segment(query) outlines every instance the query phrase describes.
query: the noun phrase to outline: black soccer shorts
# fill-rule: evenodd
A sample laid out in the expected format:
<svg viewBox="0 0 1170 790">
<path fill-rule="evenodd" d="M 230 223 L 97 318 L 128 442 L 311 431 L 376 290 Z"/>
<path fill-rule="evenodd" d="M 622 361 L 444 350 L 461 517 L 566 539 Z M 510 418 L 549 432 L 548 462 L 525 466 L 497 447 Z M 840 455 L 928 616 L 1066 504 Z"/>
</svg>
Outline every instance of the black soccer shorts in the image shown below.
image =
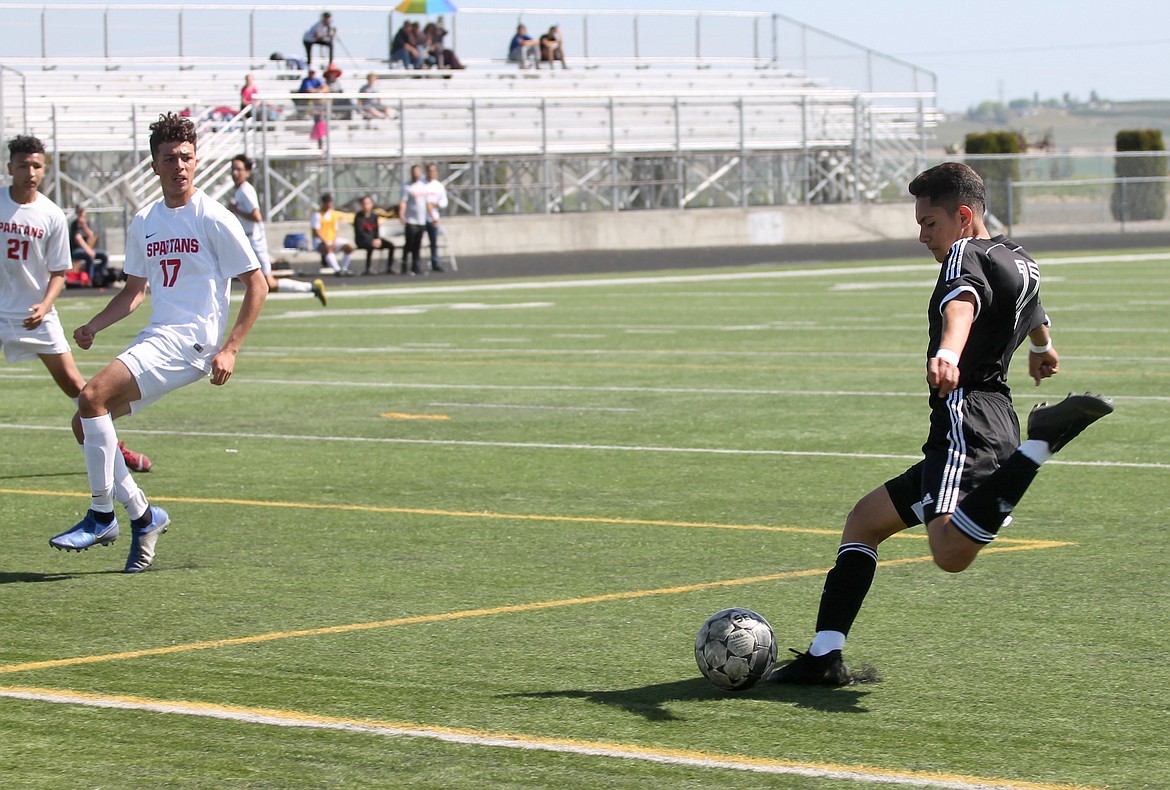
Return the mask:
<svg viewBox="0 0 1170 790">
<path fill-rule="evenodd" d="M 906 526 L 928 523 L 937 516 L 953 513 L 962 499 L 1000 466 L 1020 445 L 1020 427 L 1009 396 L 999 393 L 958 389 L 946 398 L 931 397 L 930 435 L 923 447 L 924 458 L 900 475 L 886 482 L 885 488 Z"/>
</svg>

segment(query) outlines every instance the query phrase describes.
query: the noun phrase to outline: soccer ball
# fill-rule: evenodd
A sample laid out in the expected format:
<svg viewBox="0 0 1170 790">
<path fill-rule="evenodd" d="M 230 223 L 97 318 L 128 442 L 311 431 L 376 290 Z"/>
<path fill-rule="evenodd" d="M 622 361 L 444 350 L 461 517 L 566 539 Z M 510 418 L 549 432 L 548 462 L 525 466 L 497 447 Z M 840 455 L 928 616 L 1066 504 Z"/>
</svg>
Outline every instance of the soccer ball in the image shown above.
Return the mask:
<svg viewBox="0 0 1170 790">
<path fill-rule="evenodd" d="M 695 644 L 695 657 L 700 671 L 714 685 L 722 689 L 736 691 L 747 689 L 756 685 L 765 675 L 777 658 L 777 645 L 773 630 L 765 618 L 753 611 L 742 608 L 731 608 L 717 612 L 707 619 L 699 631 Z"/>
</svg>

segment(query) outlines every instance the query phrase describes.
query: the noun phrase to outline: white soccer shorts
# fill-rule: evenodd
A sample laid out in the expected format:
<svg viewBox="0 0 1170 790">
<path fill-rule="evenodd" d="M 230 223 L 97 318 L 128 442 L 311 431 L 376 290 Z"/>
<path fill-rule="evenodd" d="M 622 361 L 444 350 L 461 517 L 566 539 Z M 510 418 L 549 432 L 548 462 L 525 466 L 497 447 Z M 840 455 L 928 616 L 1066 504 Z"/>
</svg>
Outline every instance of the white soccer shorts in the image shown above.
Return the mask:
<svg viewBox="0 0 1170 790">
<path fill-rule="evenodd" d="M 176 342 L 168 338 L 152 333 L 148 329 L 137 337 L 134 343 L 117 357 L 127 368 L 137 383 L 141 396 L 139 400 L 130 403 L 131 413 L 137 413 L 168 393 L 206 377 L 210 374 L 194 364 L 191 358 L 184 355 Z"/>
<path fill-rule="evenodd" d="M 59 355 L 67 353 L 71 350 L 58 316 L 55 311 L 49 313 L 35 330 L 23 327 L 21 319 L 5 318 L 0 320 L 0 345 L 3 349 L 5 358 L 8 363 L 16 363 L 37 360 L 41 354 Z"/>
</svg>

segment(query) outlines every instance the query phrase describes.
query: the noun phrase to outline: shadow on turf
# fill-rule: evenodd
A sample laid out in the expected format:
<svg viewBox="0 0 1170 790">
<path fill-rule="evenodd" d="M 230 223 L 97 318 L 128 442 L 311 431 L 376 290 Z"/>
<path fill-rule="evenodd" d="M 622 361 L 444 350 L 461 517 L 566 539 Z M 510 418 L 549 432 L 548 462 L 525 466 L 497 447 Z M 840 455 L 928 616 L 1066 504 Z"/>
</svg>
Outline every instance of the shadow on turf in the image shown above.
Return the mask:
<svg viewBox="0 0 1170 790">
<path fill-rule="evenodd" d="M 0 585 L 13 583 L 44 582 L 65 581 L 73 578 L 80 574 L 66 573 L 11 572 L 4 572 L 0 571 Z M 106 571 L 96 573 L 105 573 Z"/>
<path fill-rule="evenodd" d="M 538 699 L 565 698 L 583 699 L 593 703 L 617 707 L 651 721 L 668 721 L 681 719 L 668 708 L 671 702 L 734 700 L 738 698 L 766 699 L 830 713 L 865 713 L 869 710 L 860 704 L 869 692 L 853 688 L 844 688 L 784 686 L 764 683 L 740 693 L 720 691 L 701 678 L 692 679 L 613 691 L 597 690 L 566 690 L 510 694 L 503 696 Z"/>
<path fill-rule="evenodd" d="M 0 475 L 0 481 L 27 479 L 66 477 L 82 477 L 86 476 L 86 472 L 83 467 L 80 471 L 58 472 L 49 472 L 29 474 L 28 473 L 8 475 Z"/>
</svg>

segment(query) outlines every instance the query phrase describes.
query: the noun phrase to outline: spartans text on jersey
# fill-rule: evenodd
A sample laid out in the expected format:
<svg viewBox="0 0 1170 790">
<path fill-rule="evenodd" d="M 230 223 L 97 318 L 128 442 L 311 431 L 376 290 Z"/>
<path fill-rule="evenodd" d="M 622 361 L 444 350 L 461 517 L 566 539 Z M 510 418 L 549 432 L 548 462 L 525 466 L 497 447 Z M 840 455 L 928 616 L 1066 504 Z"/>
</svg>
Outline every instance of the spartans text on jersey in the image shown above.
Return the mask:
<svg viewBox="0 0 1170 790">
<path fill-rule="evenodd" d="M 195 238 L 177 238 L 148 242 L 146 252 L 146 257 L 151 258 L 163 255 L 181 253 L 199 253 L 199 240 Z"/>
<path fill-rule="evenodd" d="M 24 236 L 40 239 L 44 237 L 46 232 L 44 228 L 19 223 L 4 221 L 0 221 L 0 232 L 4 232 L 15 235 Z"/>
</svg>

